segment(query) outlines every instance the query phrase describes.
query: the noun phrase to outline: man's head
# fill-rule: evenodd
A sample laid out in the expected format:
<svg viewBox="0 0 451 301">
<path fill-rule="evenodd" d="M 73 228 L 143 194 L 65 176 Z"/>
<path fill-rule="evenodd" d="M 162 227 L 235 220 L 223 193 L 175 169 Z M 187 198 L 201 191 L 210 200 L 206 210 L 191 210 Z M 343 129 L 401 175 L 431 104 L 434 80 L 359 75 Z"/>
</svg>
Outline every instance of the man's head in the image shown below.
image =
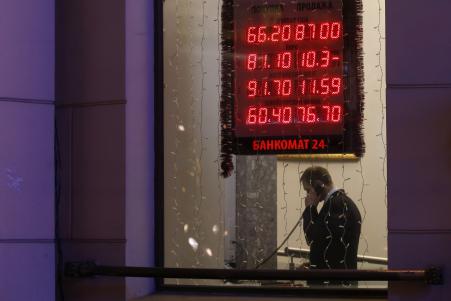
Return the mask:
<svg viewBox="0 0 451 301">
<path fill-rule="evenodd" d="M 309 194 L 314 192 L 322 201 L 326 197 L 327 193 L 332 189 L 333 185 L 332 179 L 327 169 L 319 166 L 314 166 L 305 170 L 302 175 L 300 179 L 305 191 Z"/>
</svg>

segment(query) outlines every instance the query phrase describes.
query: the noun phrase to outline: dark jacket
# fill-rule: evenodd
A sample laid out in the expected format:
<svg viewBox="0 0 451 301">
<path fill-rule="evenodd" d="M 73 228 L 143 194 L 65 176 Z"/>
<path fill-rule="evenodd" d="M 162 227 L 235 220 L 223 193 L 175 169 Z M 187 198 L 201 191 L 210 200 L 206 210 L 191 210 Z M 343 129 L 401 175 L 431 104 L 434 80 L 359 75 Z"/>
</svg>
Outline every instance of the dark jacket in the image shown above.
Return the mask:
<svg viewBox="0 0 451 301">
<path fill-rule="evenodd" d="M 315 206 L 310 206 L 305 209 L 303 213 L 303 227 L 307 242 L 310 247 L 310 267 L 314 269 L 357 269 L 357 255 L 359 240 L 361 229 L 361 215 L 355 203 L 347 196 L 343 190 L 338 190 L 331 195 L 325 202 L 319 214 Z"/>
</svg>

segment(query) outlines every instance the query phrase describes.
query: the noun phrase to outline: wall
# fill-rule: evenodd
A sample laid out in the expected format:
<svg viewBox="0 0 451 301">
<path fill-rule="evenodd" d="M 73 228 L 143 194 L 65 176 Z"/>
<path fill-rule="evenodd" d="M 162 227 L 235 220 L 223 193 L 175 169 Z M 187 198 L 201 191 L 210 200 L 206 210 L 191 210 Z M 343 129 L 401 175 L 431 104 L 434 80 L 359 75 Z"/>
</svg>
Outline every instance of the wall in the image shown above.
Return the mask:
<svg viewBox="0 0 451 301">
<path fill-rule="evenodd" d="M 0 4 L 0 162 L 0 300 L 11 301 L 33 300 L 40 301 L 50 301 L 55 299 L 54 206 L 54 158 L 53 154 L 54 120 L 54 0 L 2 0 Z"/>
<path fill-rule="evenodd" d="M 154 206 L 153 202 L 154 196 L 154 174 L 155 164 L 152 150 L 155 148 L 153 127 L 154 119 L 153 106 L 154 92 L 153 83 L 154 66 L 153 51 L 154 47 L 153 34 L 154 11 L 152 1 L 142 0 L 125 1 L 126 19 L 126 93 L 127 104 L 125 112 L 126 158 L 125 184 L 126 190 L 126 208 L 125 212 L 126 226 L 126 266 L 154 266 L 155 231 Z M 152 279 L 140 278 L 126 278 L 126 293 L 127 301 L 138 296 L 143 296 L 152 292 L 154 288 Z"/>
<path fill-rule="evenodd" d="M 61 1 L 57 7 L 57 79 L 56 84 L 58 137 L 60 143 L 57 153 L 61 158 L 61 180 L 62 194 L 59 215 L 61 223 L 60 230 L 63 240 L 63 253 L 65 261 L 76 261 L 93 260 L 100 264 L 123 266 L 153 266 L 154 248 L 153 201 L 153 132 L 149 131 L 153 123 L 153 51 L 152 29 L 153 23 L 153 2 L 144 0 L 134 1 L 111 0 L 81 1 Z M 65 279 L 63 288 L 67 300 L 127 300 L 148 294 L 153 290 L 153 279 L 137 278 L 98 278 L 94 279 Z"/>
<path fill-rule="evenodd" d="M 451 241 L 451 229 L 449 188 L 451 176 L 451 125 L 449 118 L 451 111 L 451 61 L 448 56 L 451 51 L 451 41 L 448 37 L 451 23 L 448 13 L 451 9 L 451 2 L 444 0 L 440 0 L 426 3 L 418 0 L 403 0 L 399 1 L 387 1 L 387 80 L 388 132 L 389 184 L 389 268 L 423 268 L 435 265 L 444 267 L 445 285 L 432 287 L 424 285 L 390 284 L 389 299 L 393 301 L 409 301 L 448 300 L 451 293 L 451 285 L 449 280 Z"/>
<path fill-rule="evenodd" d="M 60 223 L 59 231 L 63 242 L 62 254 L 65 261 L 77 261 L 94 260 L 100 264 L 115 265 L 126 265 L 125 176 L 125 5 L 123 0 L 75 0 L 73 1 L 58 1 L 56 8 L 56 93 L 58 137 L 57 155 L 61 160 L 58 180 L 61 187 L 61 195 L 58 216 Z M 125 278 L 71 279 L 67 278 L 64 282 L 65 300 L 125 300 Z"/>
<path fill-rule="evenodd" d="M 362 232 L 359 247 L 359 254 L 387 258 L 387 194 L 386 133 L 385 69 L 385 4 L 381 1 L 363 0 L 363 22 L 364 34 L 363 47 L 364 51 L 365 91 L 363 132 L 366 146 L 366 152 L 362 160 L 356 161 L 336 160 L 332 161 L 316 160 L 283 161 L 279 159 L 278 168 L 278 241 L 281 243 L 299 219 L 305 207 L 303 199 L 306 195 L 299 182 L 300 174 L 307 168 L 313 165 L 320 165 L 326 167 L 330 172 L 336 187 L 345 189 L 346 193 L 355 201 L 362 215 Z M 308 248 L 303 234 L 297 229 L 285 245 L 294 248 Z"/>
</svg>

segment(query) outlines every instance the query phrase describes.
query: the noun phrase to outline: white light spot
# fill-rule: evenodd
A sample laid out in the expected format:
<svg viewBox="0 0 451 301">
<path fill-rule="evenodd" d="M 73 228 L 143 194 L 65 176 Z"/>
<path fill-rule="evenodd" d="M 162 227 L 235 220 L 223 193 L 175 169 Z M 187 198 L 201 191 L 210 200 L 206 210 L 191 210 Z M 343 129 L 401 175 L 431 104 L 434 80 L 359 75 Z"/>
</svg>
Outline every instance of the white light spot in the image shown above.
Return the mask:
<svg viewBox="0 0 451 301">
<path fill-rule="evenodd" d="M 188 242 L 195 252 L 197 251 L 199 245 L 197 241 L 193 238 L 190 237 L 188 240 Z"/>
<path fill-rule="evenodd" d="M 219 226 L 218 225 L 214 225 L 212 228 L 212 232 L 215 234 L 217 234 L 219 231 Z"/>
<path fill-rule="evenodd" d="M 228 231 L 226 229 L 224 232 L 224 236 L 228 236 Z"/>
<path fill-rule="evenodd" d="M 183 132 L 184 130 L 185 132 L 185 129 L 183 125 L 178 125 L 178 130 Z"/>
<path fill-rule="evenodd" d="M 184 227 L 184 232 L 187 233 L 189 229 L 189 225 L 187 224 L 185 224 Z"/>
<path fill-rule="evenodd" d="M 211 249 L 210 248 L 206 248 L 205 251 L 206 252 L 208 256 L 212 257 L 213 255 L 213 253 Z"/>
</svg>

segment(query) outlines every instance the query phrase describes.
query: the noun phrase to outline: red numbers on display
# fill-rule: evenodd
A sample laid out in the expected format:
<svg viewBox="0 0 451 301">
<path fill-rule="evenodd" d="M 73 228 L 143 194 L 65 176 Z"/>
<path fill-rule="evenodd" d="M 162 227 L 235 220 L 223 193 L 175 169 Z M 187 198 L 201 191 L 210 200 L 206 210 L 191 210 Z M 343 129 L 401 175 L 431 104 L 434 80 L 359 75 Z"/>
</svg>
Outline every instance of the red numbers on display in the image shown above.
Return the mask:
<svg viewBox="0 0 451 301">
<path fill-rule="evenodd" d="M 251 80 L 249 81 L 247 86 L 248 90 L 248 97 L 252 98 L 254 97 L 277 96 L 291 96 L 293 92 L 293 81 L 290 79 L 273 79 L 271 80 L 261 80 L 263 81 Z"/>
<path fill-rule="evenodd" d="M 284 70 L 293 69 L 304 69 L 327 68 L 333 66 L 332 63 L 340 60 L 339 56 L 334 54 L 329 50 L 307 50 L 303 51 L 288 51 L 277 53 L 263 54 L 251 53 L 247 55 L 246 65 L 247 71 L 270 69 L 280 69 Z"/>
<path fill-rule="evenodd" d="M 298 82 L 299 84 L 299 95 L 303 96 L 308 95 L 321 95 L 325 96 L 330 95 L 339 95 L 342 89 L 342 83 L 341 78 L 337 77 L 323 77 L 325 78 L 314 79 L 310 78 L 304 79 L 300 78 Z"/>
<path fill-rule="evenodd" d="M 254 80 L 248 81 L 247 86 L 248 91 L 247 95 L 249 98 L 277 96 L 280 97 L 297 97 L 313 95 L 328 96 L 339 95 L 342 90 L 342 81 L 340 77 L 309 78 L 300 77 L 297 81 L 297 88 L 295 88 L 295 81 L 292 79 L 265 79 L 260 81 Z"/>
<path fill-rule="evenodd" d="M 308 105 L 302 106 L 285 106 L 267 107 L 263 106 L 259 107 L 253 106 L 249 107 L 247 113 L 246 124 L 251 125 L 282 124 L 287 124 L 294 123 L 299 124 L 304 123 L 308 124 L 321 123 L 337 123 L 341 122 L 343 114 L 342 113 L 342 106 L 336 105 L 324 105 L 320 106 Z"/>
<path fill-rule="evenodd" d="M 238 116 L 243 116 L 243 120 L 239 119 L 238 123 L 244 123 L 248 126 L 265 126 L 266 135 L 273 125 L 279 125 L 293 132 L 299 128 L 305 126 L 321 127 L 325 124 L 334 124 L 334 131 L 343 120 L 343 68 L 342 64 L 343 54 L 343 26 L 341 21 L 318 22 L 310 18 L 311 22 L 271 24 L 258 24 L 243 27 L 244 35 L 239 35 L 239 44 L 249 51 L 242 51 L 246 55 L 237 57 L 238 66 L 237 70 L 244 71 L 246 75 L 239 79 L 244 81 L 244 88 L 240 83 L 236 83 L 238 94 L 248 102 L 238 104 Z M 279 135 L 279 127 L 275 126 L 273 134 Z"/>
<path fill-rule="evenodd" d="M 250 26 L 247 30 L 246 41 L 249 43 L 282 42 L 291 42 L 307 40 L 336 40 L 340 38 L 342 34 L 342 24 L 339 22 L 324 22 L 322 23 L 312 23 L 290 24 L 285 24 L 269 26 Z"/>
</svg>

